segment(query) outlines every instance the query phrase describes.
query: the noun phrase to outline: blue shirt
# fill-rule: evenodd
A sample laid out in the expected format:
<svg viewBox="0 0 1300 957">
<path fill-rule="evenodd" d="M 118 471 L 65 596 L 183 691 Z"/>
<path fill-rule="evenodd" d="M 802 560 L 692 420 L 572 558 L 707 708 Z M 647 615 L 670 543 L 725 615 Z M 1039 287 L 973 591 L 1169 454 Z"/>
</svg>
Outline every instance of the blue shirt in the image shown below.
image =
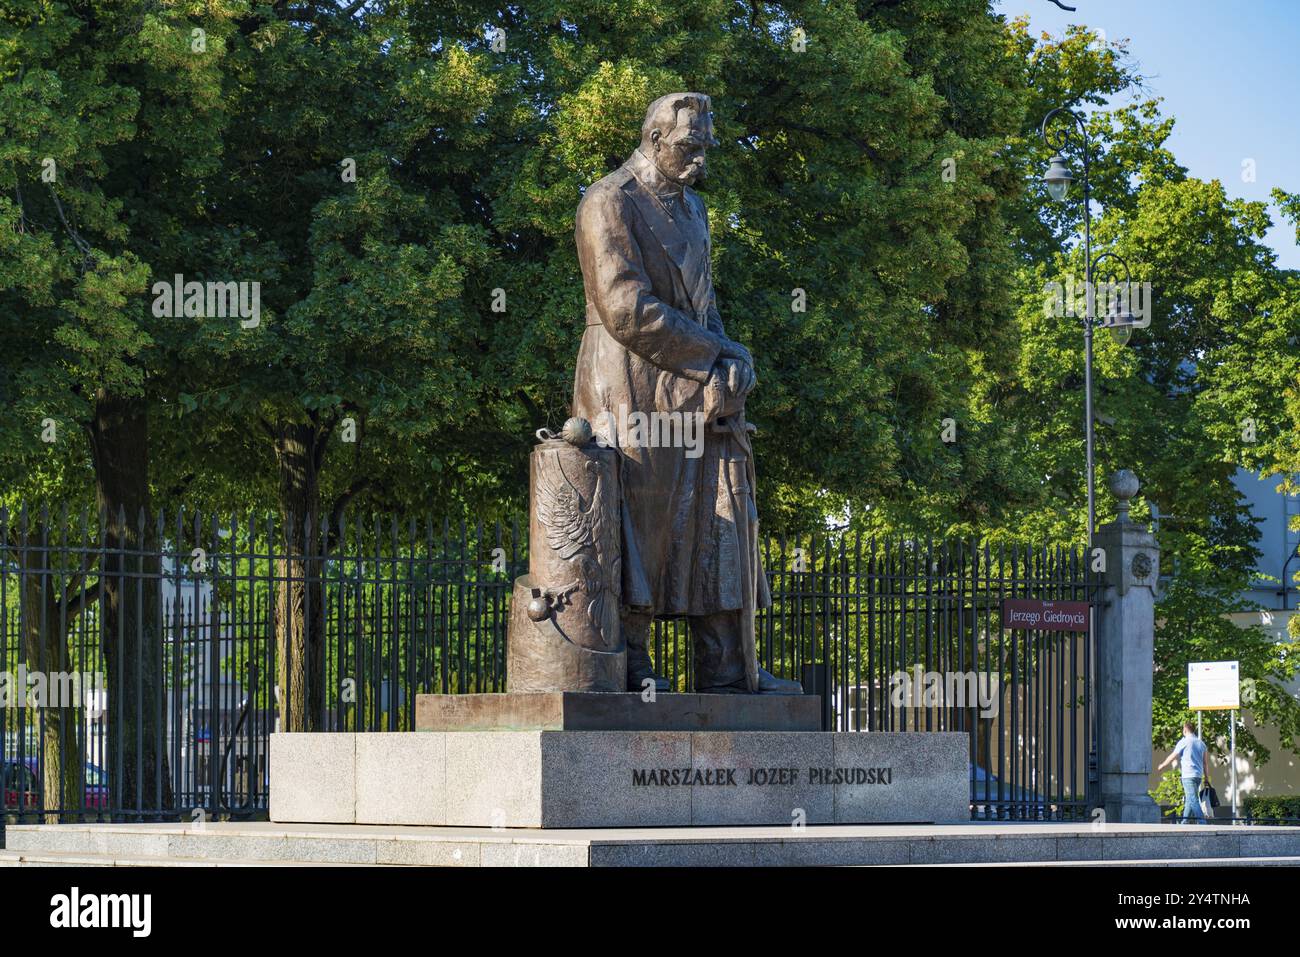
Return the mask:
<svg viewBox="0 0 1300 957">
<path fill-rule="evenodd" d="M 1193 734 L 1186 734 L 1178 743 L 1175 748 L 1174 753 L 1181 756 L 1180 767 L 1182 777 L 1190 777 L 1200 778 L 1204 777 L 1204 758 L 1206 751 L 1206 744 Z"/>
</svg>

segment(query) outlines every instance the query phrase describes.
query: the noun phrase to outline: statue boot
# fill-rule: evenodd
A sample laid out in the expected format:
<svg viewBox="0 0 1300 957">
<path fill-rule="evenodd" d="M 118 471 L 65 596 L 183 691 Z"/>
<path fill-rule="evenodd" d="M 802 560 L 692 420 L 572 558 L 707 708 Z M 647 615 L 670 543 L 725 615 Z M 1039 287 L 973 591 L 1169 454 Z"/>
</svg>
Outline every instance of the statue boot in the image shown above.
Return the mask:
<svg viewBox="0 0 1300 957">
<path fill-rule="evenodd" d="M 623 618 L 623 625 L 627 659 L 627 691 L 639 693 L 646 691 L 646 680 L 652 681 L 656 693 L 665 693 L 671 690 L 669 681 L 655 672 L 648 650 L 648 643 L 652 619 L 650 614 L 626 613 Z"/>
<path fill-rule="evenodd" d="M 694 645 L 695 685 L 697 693 L 710 694 L 750 694 L 746 679 L 745 652 L 741 638 L 741 613 L 732 611 L 700 616 L 692 616 L 689 620 Z M 757 694 L 790 695 L 803 694 L 800 682 L 777 678 L 759 666 L 757 670 L 758 681 Z"/>
<path fill-rule="evenodd" d="M 757 694 L 778 695 L 800 695 L 804 694 L 801 682 L 779 678 L 760 667 L 758 671 L 758 683 Z M 750 694 L 744 677 L 726 685 L 700 688 L 698 693 L 711 694 Z"/>
</svg>

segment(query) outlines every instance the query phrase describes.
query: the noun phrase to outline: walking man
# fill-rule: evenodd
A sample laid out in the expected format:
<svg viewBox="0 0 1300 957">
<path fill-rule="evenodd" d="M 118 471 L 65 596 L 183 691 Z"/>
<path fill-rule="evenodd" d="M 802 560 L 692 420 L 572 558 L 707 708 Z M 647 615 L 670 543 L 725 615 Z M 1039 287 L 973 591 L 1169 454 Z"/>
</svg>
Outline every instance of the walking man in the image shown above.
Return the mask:
<svg viewBox="0 0 1300 957">
<path fill-rule="evenodd" d="M 1182 823 L 1189 823 L 1194 819 L 1202 823 L 1206 823 L 1199 796 L 1200 785 L 1205 775 L 1205 763 L 1206 747 L 1203 741 L 1196 735 L 1194 726 L 1189 722 L 1183 724 L 1183 736 L 1170 754 L 1159 766 L 1158 770 L 1162 771 L 1176 760 L 1181 760 L 1180 766 L 1184 797 Z"/>
</svg>

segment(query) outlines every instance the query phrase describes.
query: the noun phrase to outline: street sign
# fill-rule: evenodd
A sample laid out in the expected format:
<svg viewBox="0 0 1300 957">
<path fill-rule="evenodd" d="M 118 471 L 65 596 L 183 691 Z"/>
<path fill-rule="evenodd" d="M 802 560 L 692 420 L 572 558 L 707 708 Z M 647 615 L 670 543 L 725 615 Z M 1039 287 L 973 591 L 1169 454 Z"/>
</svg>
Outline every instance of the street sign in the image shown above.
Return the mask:
<svg viewBox="0 0 1300 957">
<path fill-rule="evenodd" d="M 1047 601 L 1031 599 L 1007 599 L 1001 601 L 1002 628 L 1076 632 L 1087 632 L 1089 627 L 1089 603 L 1074 601 Z"/>
<path fill-rule="evenodd" d="M 1188 706 L 1190 710 L 1234 710 L 1240 707 L 1238 660 L 1215 662 L 1193 662 L 1188 664 Z"/>
</svg>

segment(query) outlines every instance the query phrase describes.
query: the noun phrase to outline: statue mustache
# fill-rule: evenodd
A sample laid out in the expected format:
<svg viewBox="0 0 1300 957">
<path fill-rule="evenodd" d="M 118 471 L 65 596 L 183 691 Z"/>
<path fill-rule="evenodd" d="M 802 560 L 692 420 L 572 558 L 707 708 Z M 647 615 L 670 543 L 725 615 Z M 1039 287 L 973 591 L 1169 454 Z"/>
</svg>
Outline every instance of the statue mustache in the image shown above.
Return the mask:
<svg viewBox="0 0 1300 957">
<path fill-rule="evenodd" d="M 706 175 L 706 168 L 704 162 L 693 162 L 686 167 L 677 177 L 677 181 L 686 181 L 694 177 L 702 177 Z"/>
</svg>

